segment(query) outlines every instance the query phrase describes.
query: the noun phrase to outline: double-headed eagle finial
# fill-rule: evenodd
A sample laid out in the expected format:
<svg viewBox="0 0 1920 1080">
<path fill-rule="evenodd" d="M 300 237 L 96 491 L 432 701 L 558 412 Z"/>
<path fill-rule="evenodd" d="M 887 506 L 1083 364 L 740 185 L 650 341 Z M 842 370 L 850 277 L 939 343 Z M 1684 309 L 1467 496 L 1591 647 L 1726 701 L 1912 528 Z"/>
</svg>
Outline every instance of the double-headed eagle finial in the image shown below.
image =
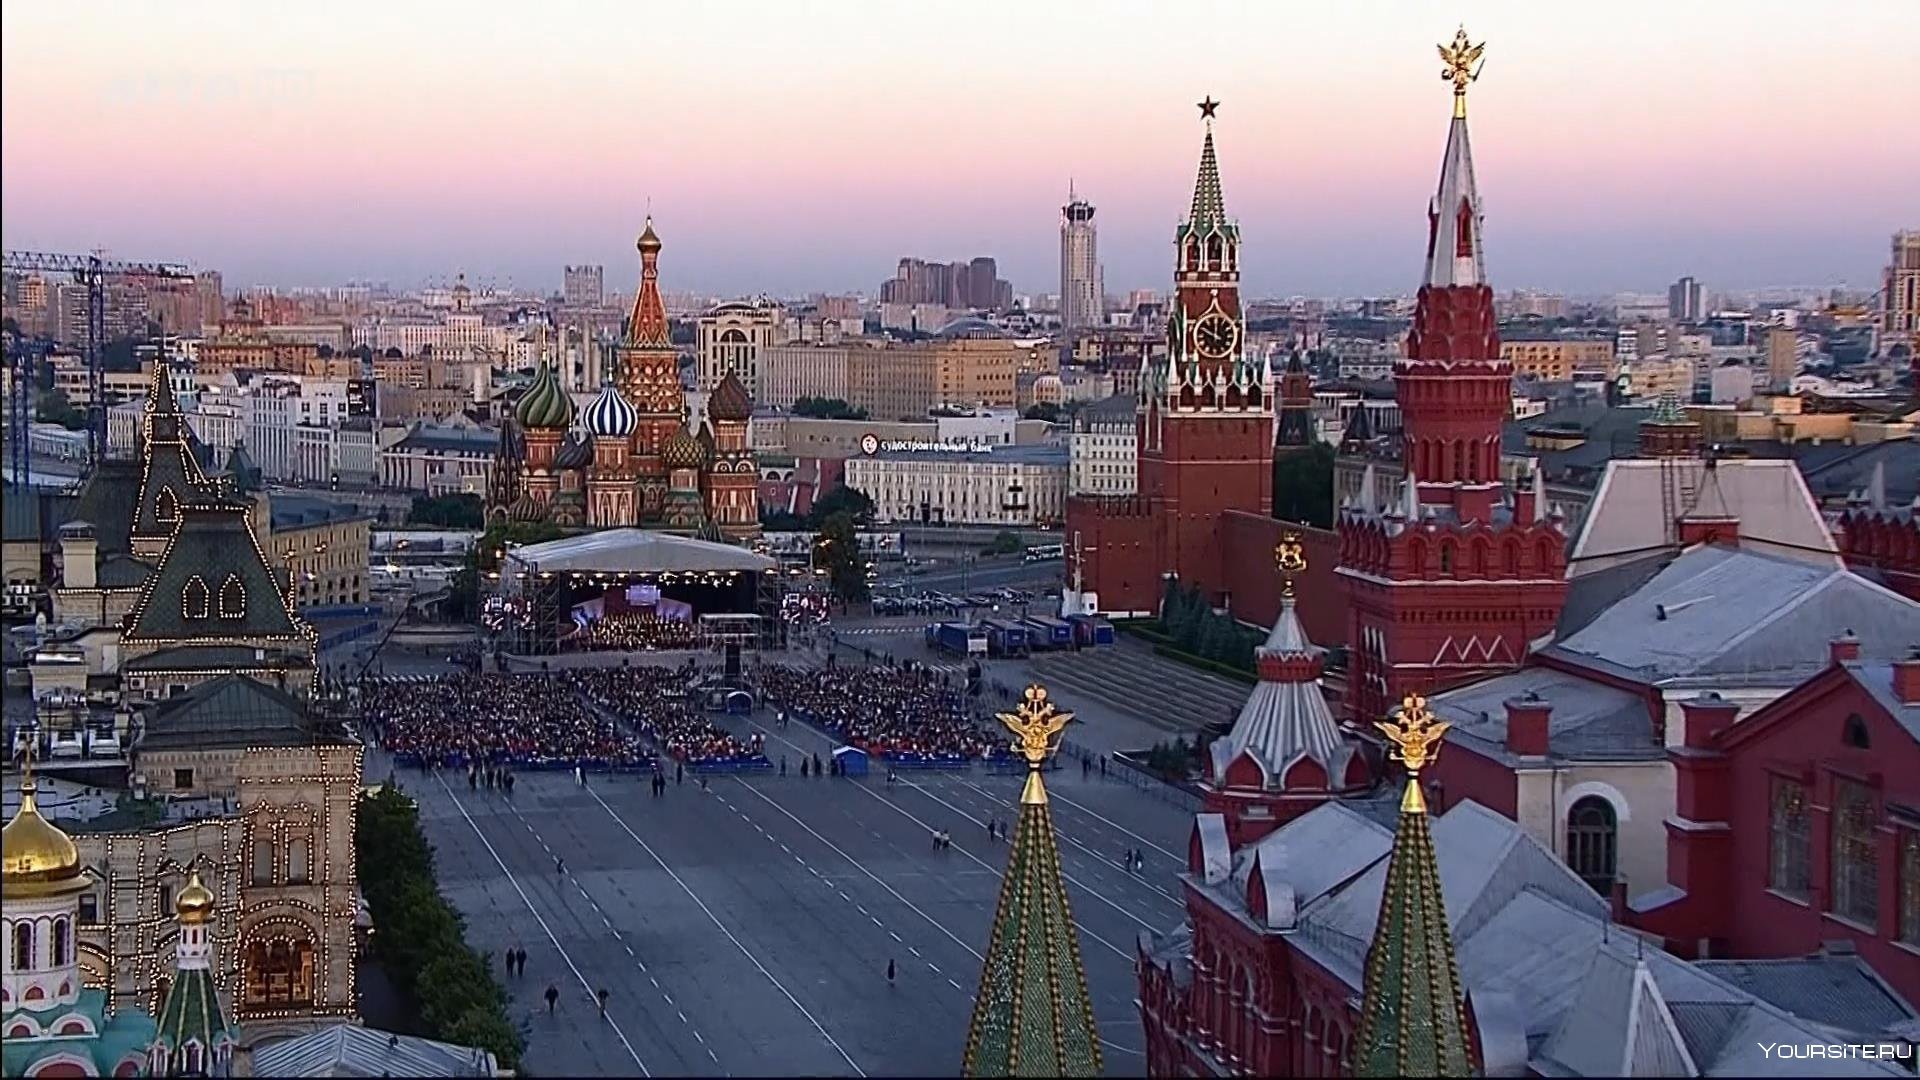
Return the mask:
<svg viewBox="0 0 1920 1080">
<path fill-rule="evenodd" d="M 1425 699 L 1417 694 L 1407 694 L 1397 714 L 1386 721 L 1379 721 L 1374 724 L 1393 743 L 1388 756 L 1404 764 L 1409 776 L 1401 808 L 1403 813 L 1426 813 L 1426 807 L 1419 783 L 1418 772 L 1435 759 L 1441 747 L 1444 733 L 1450 726 L 1449 722 L 1437 718 L 1427 709 Z"/>
<path fill-rule="evenodd" d="M 1048 700 L 1046 690 L 1038 684 L 1028 686 L 1013 712 L 998 714 L 998 718 L 1016 736 L 1012 747 L 1034 768 L 1038 768 L 1056 748 L 1053 739 L 1073 718 L 1073 714 L 1061 712 Z"/>
<path fill-rule="evenodd" d="M 1303 547 L 1298 534 L 1288 532 L 1274 549 L 1276 564 L 1283 576 L 1283 597 L 1291 599 L 1294 594 L 1294 576 L 1307 570 L 1307 563 Z"/>
<path fill-rule="evenodd" d="M 1484 64 L 1482 59 L 1485 43 L 1471 44 L 1462 24 L 1457 31 L 1452 43 L 1439 45 L 1438 50 L 1443 63 L 1442 78 L 1454 85 L 1455 117 L 1465 117 L 1465 100 L 1468 85 L 1477 79 Z"/>
</svg>

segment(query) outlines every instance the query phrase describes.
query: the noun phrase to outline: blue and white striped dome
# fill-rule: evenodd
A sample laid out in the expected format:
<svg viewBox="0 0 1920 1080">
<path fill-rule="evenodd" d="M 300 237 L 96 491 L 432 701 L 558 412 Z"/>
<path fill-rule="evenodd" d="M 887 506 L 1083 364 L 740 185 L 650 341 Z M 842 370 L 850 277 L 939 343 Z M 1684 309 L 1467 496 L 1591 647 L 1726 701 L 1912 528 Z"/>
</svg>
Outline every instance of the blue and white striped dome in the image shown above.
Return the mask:
<svg viewBox="0 0 1920 1080">
<path fill-rule="evenodd" d="M 612 383 L 608 381 L 597 398 L 587 406 L 583 413 L 584 426 L 589 434 L 596 437 L 625 437 L 631 435 L 637 426 L 638 414 L 636 408 L 622 397 Z"/>
</svg>

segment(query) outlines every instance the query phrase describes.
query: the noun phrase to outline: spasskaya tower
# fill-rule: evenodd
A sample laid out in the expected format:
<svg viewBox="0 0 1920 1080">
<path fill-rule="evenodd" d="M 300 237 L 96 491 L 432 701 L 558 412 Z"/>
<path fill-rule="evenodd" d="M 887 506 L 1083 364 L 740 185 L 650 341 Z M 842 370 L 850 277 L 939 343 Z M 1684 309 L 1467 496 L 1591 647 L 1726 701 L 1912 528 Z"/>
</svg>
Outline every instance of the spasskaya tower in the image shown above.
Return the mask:
<svg viewBox="0 0 1920 1080">
<path fill-rule="evenodd" d="M 1219 518 L 1228 509 L 1270 513 L 1274 413 L 1270 399 L 1271 372 L 1248 353 L 1240 295 L 1240 229 L 1225 208 L 1212 126 L 1219 103 L 1209 98 L 1199 104 L 1205 131 L 1189 215 L 1175 233 L 1175 295 L 1167 322 L 1169 353 L 1165 362 L 1143 361 L 1136 411 L 1138 495 L 1122 497 L 1075 497 L 1067 505 L 1069 548 L 1077 547 L 1087 606 L 1109 611 L 1156 611 L 1168 575 L 1199 588 L 1216 606 L 1229 601 L 1233 569 L 1225 565 Z"/>
</svg>

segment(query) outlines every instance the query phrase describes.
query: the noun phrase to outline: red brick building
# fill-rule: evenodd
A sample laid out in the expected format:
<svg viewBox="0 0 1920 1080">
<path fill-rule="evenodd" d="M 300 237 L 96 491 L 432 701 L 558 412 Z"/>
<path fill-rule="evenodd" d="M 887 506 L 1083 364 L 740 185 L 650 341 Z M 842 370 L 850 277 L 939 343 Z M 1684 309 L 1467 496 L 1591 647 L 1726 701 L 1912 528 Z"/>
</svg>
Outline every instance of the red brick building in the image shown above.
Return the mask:
<svg viewBox="0 0 1920 1080">
<path fill-rule="evenodd" d="M 1796 689 L 1737 722 L 1738 706 L 1714 693 L 1684 700 L 1682 743 L 1667 750 L 1677 781 L 1675 813 L 1666 820 L 1670 888 L 1635 900 L 1633 924 L 1662 936 L 1676 953 L 1706 957 L 1776 957 L 1804 955 L 1842 938 L 1907 1000 L 1920 1000 L 1920 656 L 1890 663 L 1860 660 L 1860 641 L 1842 637 L 1831 644 L 1832 664 Z"/>
<path fill-rule="evenodd" d="M 1120 613 L 1157 613 L 1168 575 L 1199 588 L 1215 605 L 1230 606 L 1240 570 L 1226 559 L 1220 516 L 1235 509 L 1266 516 L 1271 512 L 1271 467 L 1274 431 L 1270 370 L 1248 352 L 1239 292 L 1241 232 L 1224 207 L 1211 121 L 1217 103 L 1210 100 L 1200 106 L 1207 125 L 1190 214 L 1175 235 L 1175 296 L 1168 324 L 1170 354 L 1164 363 L 1143 365 L 1136 415 L 1137 495 L 1078 497 L 1067 501 L 1067 534 L 1080 549 L 1082 579 L 1098 610 Z M 1270 567 L 1270 547 L 1258 566 Z"/>
<path fill-rule="evenodd" d="M 1872 505 L 1862 498 L 1846 509 L 1834 524 L 1836 536 L 1848 565 L 1876 577 L 1889 588 L 1913 599 L 1920 600 L 1920 506 L 1897 508 Z"/>
<path fill-rule="evenodd" d="M 1511 364 L 1502 358 L 1491 288 L 1486 283 L 1480 209 L 1462 97 L 1450 128 L 1436 194 L 1429 206 L 1425 275 L 1419 290 L 1405 359 L 1395 367 L 1396 394 L 1403 420 L 1401 455 L 1406 470 L 1400 497 L 1390 506 L 1374 506 L 1369 475 L 1359 502 L 1341 509 L 1339 565 L 1349 609 L 1348 714 L 1355 719 L 1377 717 L 1408 692 L 1429 693 L 1520 664 L 1531 640 L 1553 630 L 1566 591 L 1563 517 L 1545 502 L 1538 478 L 1508 501 L 1500 467 L 1500 430 L 1511 409 Z"/>
</svg>

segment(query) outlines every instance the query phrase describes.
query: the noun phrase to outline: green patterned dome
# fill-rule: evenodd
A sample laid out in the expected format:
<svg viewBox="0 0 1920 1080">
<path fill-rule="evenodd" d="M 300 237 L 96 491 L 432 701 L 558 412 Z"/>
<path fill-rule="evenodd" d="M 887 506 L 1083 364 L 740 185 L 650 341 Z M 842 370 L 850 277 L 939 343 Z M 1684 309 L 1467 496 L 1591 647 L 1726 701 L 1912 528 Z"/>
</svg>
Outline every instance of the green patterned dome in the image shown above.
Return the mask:
<svg viewBox="0 0 1920 1080">
<path fill-rule="evenodd" d="M 698 469 L 706 464 L 706 451 L 695 436 L 683 425 L 661 448 L 661 458 L 667 469 Z"/>
<path fill-rule="evenodd" d="M 515 415 L 522 427 L 528 430 L 565 430 L 571 423 L 574 410 L 572 400 L 560 385 L 550 366 L 544 360 L 539 364 L 532 382 L 520 400 Z"/>
</svg>

